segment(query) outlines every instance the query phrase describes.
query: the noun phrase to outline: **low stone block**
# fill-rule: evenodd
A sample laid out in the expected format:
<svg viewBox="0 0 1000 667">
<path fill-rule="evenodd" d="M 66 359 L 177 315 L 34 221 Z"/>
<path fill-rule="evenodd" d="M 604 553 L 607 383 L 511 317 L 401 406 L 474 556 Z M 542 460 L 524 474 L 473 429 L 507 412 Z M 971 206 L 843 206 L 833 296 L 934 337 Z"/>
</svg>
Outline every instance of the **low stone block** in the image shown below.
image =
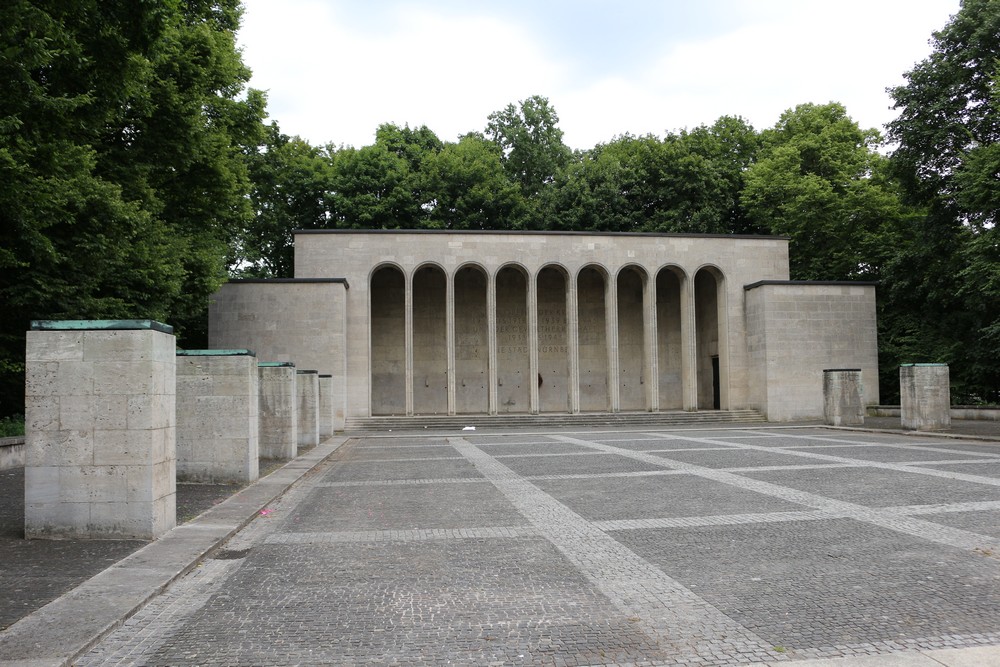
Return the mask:
<svg viewBox="0 0 1000 667">
<path fill-rule="evenodd" d="M 318 372 L 314 370 L 298 370 L 296 376 L 297 405 L 298 423 L 298 447 L 310 447 L 318 445 L 320 441 L 319 418 L 319 385 Z"/>
<path fill-rule="evenodd" d="M 25 535 L 30 538 L 125 538 L 154 539 L 175 526 L 175 515 L 164 509 L 173 505 L 174 486 L 162 483 L 163 470 L 173 470 L 175 453 L 174 410 L 174 365 L 154 361 L 173 356 L 176 347 L 170 327 L 147 321 L 76 321 L 72 322 L 34 322 L 27 336 L 25 468 Z"/>
<path fill-rule="evenodd" d="M 246 483 L 257 479 L 259 450 L 258 427 L 258 385 L 257 360 L 250 350 L 184 350 L 177 353 L 177 478 L 183 481 L 211 483 Z"/>
<path fill-rule="evenodd" d="M 950 401 L 950 379 L 948 364 L 928 364 L 905 364 L 900 367 L 901 423 L 903 429 L 926 431 L 949 430 L 951 424 Z"/>
<path fill-rule="evenodd" d="M 859 426 L 864 424 L 865 407 L 863 398 L 862 373 L 860 369 L 828 369 L 823 371 L 824 413 L 825 423 L 835 426 Z"/>
<path fill-rule="evenodd" d="M 298 455 L 298 398 L 296 390 L 296 369 L 292 362 L 260 362 L 258 366 L 259 388 L 258 414 L 260 453 L 262 458 L 290 459 Z"/>
</svg>

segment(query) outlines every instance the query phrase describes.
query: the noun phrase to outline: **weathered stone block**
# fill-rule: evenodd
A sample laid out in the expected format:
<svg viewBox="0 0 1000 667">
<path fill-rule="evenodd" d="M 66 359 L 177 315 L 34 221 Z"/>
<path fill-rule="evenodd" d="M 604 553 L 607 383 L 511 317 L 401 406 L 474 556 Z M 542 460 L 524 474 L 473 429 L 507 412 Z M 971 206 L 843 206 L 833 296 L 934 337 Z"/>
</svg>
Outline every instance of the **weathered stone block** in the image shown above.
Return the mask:
<svg viewBox="0 0 1000 667">
<path fill-rule="evenodd" d="M 863 398 L 862 373 L 860 369 L 827 369 L 823 371 L 824 417 L 827 424 L 835 426 L 859 426 L 864 424 L 865 406 Z"/>
<path fill-rule="evenodd" d="M 314 370 L 299 370 L 296 374 L 297 408 L 298 425 L 297 430 L 298 445 L 303 448 L 318 445 L 320 441 L 319 420 L 319 389 L 318 372 Z"/>
<path fill-rule="evenodd" d="M 173 486 L 159 480 L 167 469 L 174 476 L 174 364 L 159 360 L 173 359 L 175 344 L 171 328 L 147 321 L 36 322 L 27 336 L 26 405 L 25 535 L 30 538 L 62 537 L 155 539 L 175 525 Z"/>
<path fill-rule="evenodd" d="M 951 420 L 950 407 L 950 383 L 949 368 L 947 364 L 905 364 L 900 367 L 901 424 L 904 429 L 925 431 L 946 430 L 950 429 Z"/>
<path fill-rule="evenodd" d="M 177 478 L 184 481 L 219 483 L 243 483 L 256 480 L 259 474 L 258 403 L 258 378 L 256 357 L 248 350 L 187 350 L 177 352 Z"/>
<path fill-rule="evenodd" d="M 291 362 L 263 362 L 258 364 L 259 390 L 258 412 L 260 455 L 264 458 L 287 459 L 293 458 L 297 455 L 298 443 L 298 398 L 296 390 L 296 369 Z"/>
</svg>

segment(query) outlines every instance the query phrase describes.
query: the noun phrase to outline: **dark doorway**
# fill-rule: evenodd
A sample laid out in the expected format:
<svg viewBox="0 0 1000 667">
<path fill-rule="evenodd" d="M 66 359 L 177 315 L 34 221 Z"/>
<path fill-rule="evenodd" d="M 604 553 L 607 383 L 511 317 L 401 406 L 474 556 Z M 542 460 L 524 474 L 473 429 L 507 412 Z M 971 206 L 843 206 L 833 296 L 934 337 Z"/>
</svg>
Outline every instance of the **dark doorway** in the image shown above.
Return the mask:
<svg viewBox="0 0 1000 667">
<path fill-rule="evenodd" d="M 712 368 L 713 402 L 713 409 L 718 410 L 721 408 L 720 386 L 720 365 L 719 358 L 716 354 L 711 357 Z"/>
</svg>

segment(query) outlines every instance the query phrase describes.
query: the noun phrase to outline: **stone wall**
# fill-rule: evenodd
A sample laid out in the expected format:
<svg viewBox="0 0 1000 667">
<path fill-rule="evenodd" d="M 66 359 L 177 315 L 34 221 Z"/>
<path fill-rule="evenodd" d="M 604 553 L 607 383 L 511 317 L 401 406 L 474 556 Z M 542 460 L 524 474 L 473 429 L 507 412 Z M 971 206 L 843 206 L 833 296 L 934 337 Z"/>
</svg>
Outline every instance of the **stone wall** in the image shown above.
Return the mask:
<svg viewBox="0 0 1000 667">
<path fill-rule="evenodd" d="M 123 322 L 85 322 L 41 323 L 26 335 L 25 535 L 29 538 L 125 538 L 154 539 L 174 527 L 176 519 L 175 482 L 175 340 L 170 327 L 150 321 Z"/>
<path fill-rule="evenodd" d="M 335 430 L 343 430 L 347 390 L 346 369 L 348 307 L 347 303 L 348 285 L 344 280 L 314 280 L 232 281 L 222 286 L 209 302 L 209 346 L 213 348 L 246 348 L 254 350 L 260 360 L 290 360 L 299 368 L 317 369 L 321 373 L 333 375 Z M 364 332 L 361 340 L 352 341 L 351 346 L 362 345 L 367 359 L 368 333 Z M 367 397 L 367 382 L 362 386 L 350 382 L 351 392 L 364 391 Z"/>
<path fill-rule="evenodd" d="M 177 475 L 180 481 L 211 483 L 246 483 L 257 479 L 259 451 L 258 420 L 259 386 L 257 359 L 247 350 L 188 350 L 177 353 Z"/>
<path fill-rule="evenodd" d="M 748 335 L 746 341 L 750 366 L 749 371 L 750 406 L 761 411 L 772 421 L 823 418 L 823 370 L 831 368 L 861 368 L 863 383 L 863 400 L 866 405 L 878 405 L 878 367 L 876 337 L 875 287 L 871 284 L 831 283 L 805 283 L 793 281 L 767 281 L 746 286 L 745 309 Z"/>
</svg>

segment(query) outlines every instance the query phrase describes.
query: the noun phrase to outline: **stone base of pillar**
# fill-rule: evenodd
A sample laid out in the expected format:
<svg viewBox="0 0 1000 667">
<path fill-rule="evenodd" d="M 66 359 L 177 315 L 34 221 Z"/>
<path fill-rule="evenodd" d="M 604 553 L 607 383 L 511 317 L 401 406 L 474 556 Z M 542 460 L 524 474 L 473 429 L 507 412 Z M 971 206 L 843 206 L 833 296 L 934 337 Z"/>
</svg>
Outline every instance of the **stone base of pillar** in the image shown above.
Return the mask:
<svg viewBox="0 0 1000 667">
<path fill-rule="evenodd" d="M 901 424 L 903 429 L 926 431 L 949 430 L 951 425 L 950 402 L 950 379 L 948 364 L 905 364 L 900 367 Z"/>
<path fill-rule="evenodd" d="M 861 369 L 828 369 L 823 371 L 824 418 L 826 424 L 836 426 L 859 426 L 864 424 L 865 411 L 862 393 Z"/>
<path fill-rule="evenodd" d="M 30 539 L 56 538 L 155 539 L 176 525 L 175 464 L 175 340 L 172 327 L 147 320 L 131 321 L 93 321 L 33 322 L 26 339 L 25 536 Z"/>
</svg>

